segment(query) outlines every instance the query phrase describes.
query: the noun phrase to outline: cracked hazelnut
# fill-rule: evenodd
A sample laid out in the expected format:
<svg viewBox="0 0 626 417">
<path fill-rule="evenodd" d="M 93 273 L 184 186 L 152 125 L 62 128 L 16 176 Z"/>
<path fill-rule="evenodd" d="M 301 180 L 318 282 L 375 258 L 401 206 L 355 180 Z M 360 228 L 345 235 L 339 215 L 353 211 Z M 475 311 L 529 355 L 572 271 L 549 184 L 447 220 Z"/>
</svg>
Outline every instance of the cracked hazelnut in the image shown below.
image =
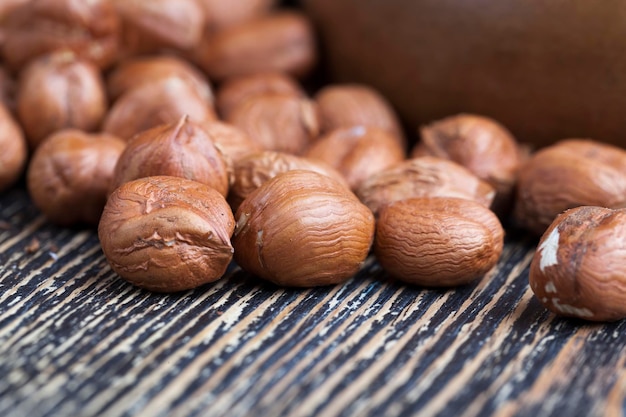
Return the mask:
<svg viewBox="0 0 626 417">
<path fill-rule="evenodd" d="M 19 125 L 5 106 L 0 103 L 0 192 L 5 190 L 17 182 L 24 170 L 28 156 L 28 147 L 22 131 Z"/>
</svg>

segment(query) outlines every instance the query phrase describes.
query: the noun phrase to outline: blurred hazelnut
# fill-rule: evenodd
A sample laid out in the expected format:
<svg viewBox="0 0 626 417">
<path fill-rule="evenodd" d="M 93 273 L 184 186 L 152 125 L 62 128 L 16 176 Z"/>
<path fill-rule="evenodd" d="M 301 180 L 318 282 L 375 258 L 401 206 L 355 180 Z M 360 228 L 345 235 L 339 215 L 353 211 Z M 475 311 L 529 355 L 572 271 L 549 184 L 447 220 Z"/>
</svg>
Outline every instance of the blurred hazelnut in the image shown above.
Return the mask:
<svg viewBox="0 0 626 417">
<path fill-rule="evenodd" d="M 205 26 L 206 31 L 209 35 L 223 30 L 230 27 L 240 25 L 244 23 L 266 14 L 278 3 L 278 0 L 231 0 L 227 1 L 221 0 L 198 0 L 199 4 L 203 7 L 206 19 Z"/>
<path fill-rule="evenodd" d="M 0 103 L 0 192 L 6 190 L 16 182 L 22 174 L 27 161 L 28 155 L 27 144 L 20 127 L 6 107 Z"/>
<path fill-rule="evenodd" d="M 0 103 L 7 107 L 12 113 L 15 109 L 15 97 L 17 85 L 16 81 L 15 81 L 4 67 L 0 66 Z"/>
<path fill-rule="evenodd" d="M 263 149 L 261 145 L 250 138 L 244 131 L 237 127 L 227 123 L 219 121 L 208 121 L 200 125 L 206 132 L 214 144 L 220 151 L 223 155 L 228 166 L 228 170 L 231 176 L 233 172 L 235 163 L 243 157 L 251 153 L 258 152 Z"/>
</svg>

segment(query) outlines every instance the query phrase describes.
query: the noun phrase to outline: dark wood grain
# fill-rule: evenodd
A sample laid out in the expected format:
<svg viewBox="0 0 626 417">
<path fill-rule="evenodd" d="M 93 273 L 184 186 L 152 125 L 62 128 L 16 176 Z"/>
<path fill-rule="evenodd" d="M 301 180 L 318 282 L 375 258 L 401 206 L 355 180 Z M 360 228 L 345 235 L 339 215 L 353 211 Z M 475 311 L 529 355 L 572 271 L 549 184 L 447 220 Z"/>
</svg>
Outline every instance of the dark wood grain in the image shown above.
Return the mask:
<svg viewBox="0 0 626 417">
<path fill-rule="evenodd" d="M 224 279 L 193 291 L 168 295 L 150 293 L 130 286 L 112 272 L 102 254 L 94 230 L 58 228 L 48 223 L 31 204 L 24 189 L 17 187 L 0 198 L 0 416 L 279 416 L 402 416 L 406 415 L 477 416 L 623 416 L 626 412 L 626 323 L 594 324 L 554 317 L 537 302 L 527 286 L 528 268 L 535 241 L 510 232 L 502 258 L 496 269 L 475 284 L 447 291 L 410 287 L 391 281 L 371 258 L 360 273 L 343 285 L 303 290 L 279 288 L 256 280 L 233 265 Z"/>
</svg>

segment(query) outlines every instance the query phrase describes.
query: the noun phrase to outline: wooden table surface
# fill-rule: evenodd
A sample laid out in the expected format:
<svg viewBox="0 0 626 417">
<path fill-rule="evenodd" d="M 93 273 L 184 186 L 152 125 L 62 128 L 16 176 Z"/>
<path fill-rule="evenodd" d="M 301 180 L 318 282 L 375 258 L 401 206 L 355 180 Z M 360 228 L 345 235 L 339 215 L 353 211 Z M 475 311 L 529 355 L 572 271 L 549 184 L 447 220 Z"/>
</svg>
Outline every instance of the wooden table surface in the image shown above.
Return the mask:
<svg viewBox="0 0 626 417">
<path fill-rule="evenodd" d="M 0 416 L 290 416 L 489 416 L 620 416 L 626 414 L 626 321 L 599 325 L 554 317 L 539 304 L 527 286 L 528 267 L 536 241 L 510 232 L 498 268 L 475 284 L 451 290 L 431 290 L 407 286 L 391 281 L 372 259 L 359 274 L 341 286 L 310 289 L 285 289 L 262 283 L 233 266 L 223 280 L 196 290 L 170 295 L 153 294 L 130 286 L 113 273 L 103 258 L 95 231 L 62 229 L 49 224 L 31 204 L 24 189 L 18 186 L 0 197 Z"/>
</svg>

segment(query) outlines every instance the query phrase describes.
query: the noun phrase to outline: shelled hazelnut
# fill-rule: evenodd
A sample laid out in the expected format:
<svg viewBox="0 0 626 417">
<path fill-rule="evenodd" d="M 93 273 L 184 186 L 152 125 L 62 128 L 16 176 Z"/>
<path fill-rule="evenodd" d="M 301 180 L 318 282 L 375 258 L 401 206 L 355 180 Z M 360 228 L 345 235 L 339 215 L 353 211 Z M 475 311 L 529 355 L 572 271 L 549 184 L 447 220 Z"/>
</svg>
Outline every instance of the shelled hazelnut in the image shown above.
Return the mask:
<svg viewBox="0 0 626 417">
<path fill-rule="evenodd" d="M 17 182 L 23 172 L 27 162 L 28 154 L 28 147 L 22 131 L 19 125 L 5 106 L 0 102 L 0 192 L 5 190 Z"/>
<path fill-rule="evenodd" d="M 238 26 L 252 20 L 265 15 L 271 12 L 273 8 L 279 2 L 276 0 L 231 0 L 227 1 L 221 0 L 197 0 L 204 10 L 205 18 L 205 31 L 208 36 L 234 26 Z"/>
<path fill-rule="evenodd" d="M 232 177 L 234 169 L 234 165 L 242 158 L 249 154 L 263 150 L 262 145 L 254 141 L 241 129 L 228 123 L 216 120 L 203 122 L 200 125 L 209 136 L 213 143 L 221 152 L 228 167 L 229 175 Z"/>
</svg>

